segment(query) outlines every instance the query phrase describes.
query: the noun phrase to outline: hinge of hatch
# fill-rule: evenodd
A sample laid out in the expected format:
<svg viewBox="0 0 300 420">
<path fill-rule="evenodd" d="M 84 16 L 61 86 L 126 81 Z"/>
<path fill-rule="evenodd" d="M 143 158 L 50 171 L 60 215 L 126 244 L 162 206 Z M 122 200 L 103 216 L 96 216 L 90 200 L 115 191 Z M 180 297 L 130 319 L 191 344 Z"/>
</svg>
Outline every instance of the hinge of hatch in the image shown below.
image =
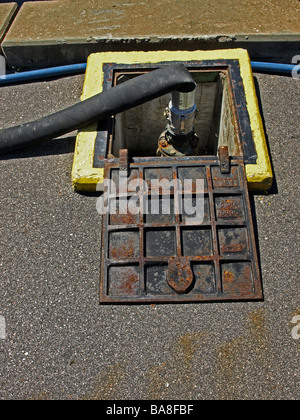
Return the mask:
<svg viewBox="0 0 300 420">
<path fill-rule="evenodd" d="M 220 146 L 218 149 L 218 155 L 220 162 L 220 170 L 222 174 L 230 174 L 230 159 L 228 153 L 228 146 Z"/>
</svg>

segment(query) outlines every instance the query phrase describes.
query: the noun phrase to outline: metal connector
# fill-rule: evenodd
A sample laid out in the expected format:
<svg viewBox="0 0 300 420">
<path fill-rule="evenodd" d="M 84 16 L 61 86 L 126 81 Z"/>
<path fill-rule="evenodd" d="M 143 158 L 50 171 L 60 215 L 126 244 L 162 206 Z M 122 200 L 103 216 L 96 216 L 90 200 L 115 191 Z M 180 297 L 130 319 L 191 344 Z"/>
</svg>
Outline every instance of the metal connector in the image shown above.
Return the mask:
<svg viewBox="0 0 300 420">
<path fill-rule="evenodd" d="M 174 156 L 172 157 L 198 155 L 199 149 L 199 140 L 194 131 L 194 124 L 197 113 L 197 109 L 195 101 L 196 86 L 195 89 L 189 92 L 173 91 L 172 95 L 172 99 L 165 111 L 165 116 L 167 120 L 167 125 L 165 130 L 159 138 L 158 145 L 157 155 L 162 156 Z"/>
</svg>

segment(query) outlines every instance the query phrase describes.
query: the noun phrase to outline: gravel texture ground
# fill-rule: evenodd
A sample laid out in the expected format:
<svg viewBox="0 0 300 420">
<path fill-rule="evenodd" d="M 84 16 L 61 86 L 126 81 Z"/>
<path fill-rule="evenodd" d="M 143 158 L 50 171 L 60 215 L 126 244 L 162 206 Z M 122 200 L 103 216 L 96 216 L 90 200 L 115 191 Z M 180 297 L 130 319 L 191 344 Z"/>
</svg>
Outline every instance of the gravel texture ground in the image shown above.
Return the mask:
<svg viewBox="0 0 300 420">
<path fill-rule="evenodd" d="M 299 372 L 300 328 L 296 323 L 300 314 L 299 289 L 299 151 L 299 81 L 287 77 L 255 74 L 276 181 L 270 195 L 251 195 L 256 225 L 265 298 L 263 302 L 168 305 L 100 306 L 98 300 L 101 236 L 101 219 L 96 210 L 96 196 L 73 193 L 70 178 L 76 133 L 53 140 L 28 151 L 0 157 L 0 237 L 1 243 L 0 266 L 0 399 L 176 399 L 300 399 Z M 80 75 L 56 80 L 0 88 L 0 126 L 5 127 L 41 117 L 79 101 L 84 77 Z"/>
</svg>

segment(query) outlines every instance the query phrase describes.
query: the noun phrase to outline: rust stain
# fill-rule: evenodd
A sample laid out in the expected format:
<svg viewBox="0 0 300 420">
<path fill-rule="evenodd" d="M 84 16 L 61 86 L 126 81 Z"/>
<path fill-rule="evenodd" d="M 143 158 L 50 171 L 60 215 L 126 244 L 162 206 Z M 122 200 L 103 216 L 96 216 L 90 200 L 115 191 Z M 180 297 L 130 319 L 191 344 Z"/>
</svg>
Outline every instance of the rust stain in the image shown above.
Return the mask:
<svg viewBox="0 0 300 420">
<path fill-rule="evenodd" d="M 195 354 L 197 347 L 197 342 L 204 337 L 205 334 L 206 333 L 202 332 L 200 333 L 186 334 L 180 337 L 178 344 L 179 352 L 183 361 L 183 364 L 186 365 L 191 366 L 193 358 Z"/>
<path fill-rule="evenodd" d="M 170 367 L 166 363 L 162 363 L 157 366 L 155 366 L 149 369 L 148 374 L 150 384 L 149 385 L 149 399 L 158 400 L 165 396 L 168 391 L 166 384 L 171 382 L 171 379 L 169 379 L 168 371 Z"/>
<path fill-rule="evenodd" d="M 114 294 L 126 296 L 133 296 L 137 295 L 139 287 L 139 281 L 137 275 L 133 273 L 130 267 L 124 267 L 124 272 L 123 281 L 114 284 L 114 287 L 112 287 L 112 293 Z"/>
<path fill-rule="evenodd" d="M 44 391 L 36 395 L 32 396 L 26 399 L 36 401 L 50 400 L 54 397 L 53 396 L 49 391 Z"/>
<path fill-rule="evenodd" d="M 132 214 L 128 213 L 126 214 L 111 214 L 110 217 L 110 223 L 114 225 L 132 225 L 136 224 L 136 216 Z"/>
<path fill-rule="evenodd" d="M 281 386 L 276 379 L 276 367 L 273 363 L 274 355 L 272 351 L 268 346 L 268 333 L 266 315 L 263 307 L 249 313 L 245 325 L 245 333 L 231 340 L 224 343 L 217 347 L 217 362 L 216 382 L 218 394 L 221 399 L 236 399 L 243 398 L 244 394 L 251 395 L 257 395 L 256 383 L 251 382 L 250 378 L 247 374 L 248 369 L 252 369 L 253 365 L 260 371 L 258 381 L 264 384 L 259 397 L 263 399 L 276 389 L 280 392 Z"/>
<path fill-rule="evenodd" d="M 226 283 L 233 283 L 235 278 L 234 274 L 231 272 L 226 270 L 224 273 L 224 281 L 226 281 Z"/>
<path fill-rule="evenodd" d="M 124 366 L 122 363 L 116 363 L 106 368 L 106 370 L 100 373 L 94 380 L 93 387 L 91 393 L 83 397 L 82 400 L 107 400 L 115 398 L 118 398 L 118 392 L 125 375 Z"/>
<path fill-rule="evenodd" d="M 133 240 L 128 239 L 127 243 L 123 245 L 119 245 L 115 247 L 111 247 L 110 252 L 110 257 L 114 259 L 123 258 L 133 258 L 137 256 L 137 251 L 135 245 L 135 241 Z"/>
<path fill-rule="evenodd" d="M 259 358 L 261 358 L 262 354 L 261 352 L 266 350 L 267 335 L 266 326 L 265 312 L 263 308 L 262 308 L 248 314 L 248 328 L 250 335 L 251 340 L 253 344 L 255 344 L 256 350 L 257 348 Z"/>
<path fill-rule="evenodd" d="M 137 286 L 138 282 L 136 277 L 134 274 L 130 274 L 127 278 L 127 281 L 122 284 L 122 292 L 125 296 L 132 295 L 136 295 L 137 293 Z M 119 291 L 121 291 L 120 289 Z"/>
<path fill-rule="evenodd" d="M 233 399 L 237 396 L 239 387 L 240 377 L 240 372 L 243 370 L 242 361 L 245 357 L 245 353 L 246 343 L 244 337 L 239 337 L 230 341 L 220 345 L 217 349 L 218 373 L 218 378 L 217 387 L 219 390 L 220 398 L 225 399 Z"/>
<path fill-rule="evenodd" d="M 194 360 L 203 344 L 202 341 L 207 334 L 205 331 L 182 335 L 175 344 L 173 351 L 171 354 L 169 359 L 157 366 L 153 366 L 148 372 L 149 382 L 149 399 L 158 399 L 167 398 L 171 399 L 174 395 L 173 393 L 175 388 L 176 395 L 180 394 L 182 398 L 189 399 L 193 388 L 194 380 L 195 382 Z M 174 369 L 175 365 L 179 367 L 178 369 Z"/>
<path fill-rule="evenodd" d="M 221 253 L 240 253 L 245 251 L 245 245 L 243 244 L 232 244 L 228 245 L 223 245 L 221 248 Z"/>
</svg>

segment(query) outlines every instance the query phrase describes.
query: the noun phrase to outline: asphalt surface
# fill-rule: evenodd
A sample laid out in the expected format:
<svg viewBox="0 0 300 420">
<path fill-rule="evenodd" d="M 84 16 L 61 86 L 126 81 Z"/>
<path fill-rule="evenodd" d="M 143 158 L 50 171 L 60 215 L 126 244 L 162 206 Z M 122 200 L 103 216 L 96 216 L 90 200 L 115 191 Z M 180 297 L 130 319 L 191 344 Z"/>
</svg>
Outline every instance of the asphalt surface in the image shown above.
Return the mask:
<svg viewBox="0 0 300 420">
<path fill-rule="evenodd" d="M 270 195 L 251 195 L 259 247 L 264 293 L 264 302 L 114 306 L 100 306 L 98 301 L 100 266 L 101 219 L 96 210 L 96 196 L 73 193 L 70 179 L 75 139 L 74 133 L 24 152 L 0 157 L 0 245 L 0 399 L 131 399 L 135 400 L 152 399 L 284 399 L 295 400 L 300 398 L 299 352 L 300 348 L 299 329 L 292 322 L 300 312 L 299 289 L 299 138 L 299 81 L 284 76 L 256 75 L 264 120 L 276 180 Z M 83 75 L 55 80 L 0 88 L 0 126 L 5 127 L 37 118 L 60 109 L 79 100 L 83 83 Z"/>
</svg>

